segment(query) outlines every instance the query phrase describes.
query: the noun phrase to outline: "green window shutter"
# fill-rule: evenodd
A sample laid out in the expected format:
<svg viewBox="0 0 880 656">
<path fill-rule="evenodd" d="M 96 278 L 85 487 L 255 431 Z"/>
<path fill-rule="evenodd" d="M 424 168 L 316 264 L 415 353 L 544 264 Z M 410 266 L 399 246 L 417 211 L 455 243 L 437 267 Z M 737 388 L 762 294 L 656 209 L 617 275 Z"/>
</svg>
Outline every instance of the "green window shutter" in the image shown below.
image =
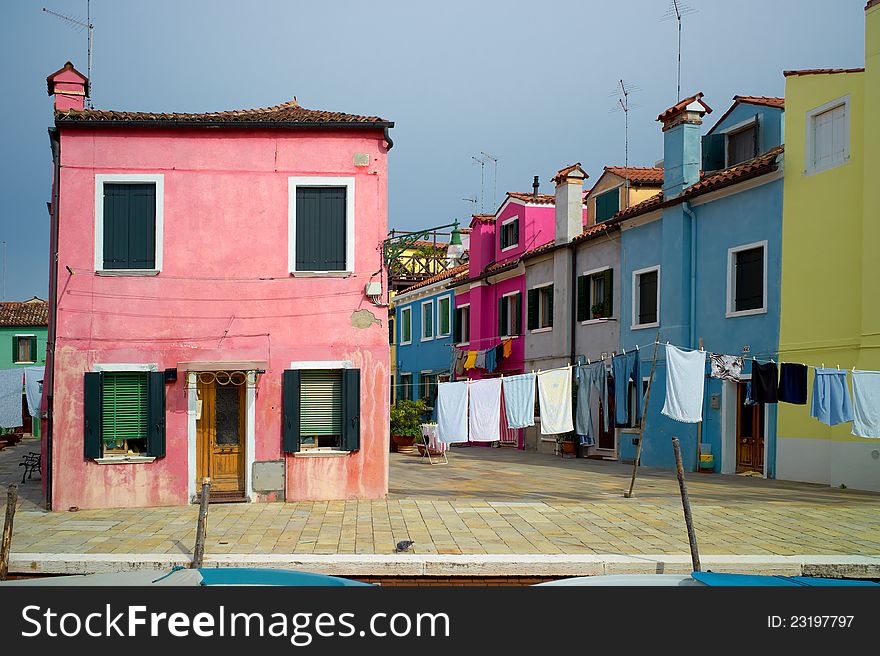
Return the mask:
<svg viewBox="0 0 880 656">
<path fill-rule="evenodd" d="M 725 166 L 725 134 L 709 134 L 702 137 L 702 166 L 704 172 L 722 170 Z"/>
<path fill-rule="evenodd" d="M 149 419 L 147 447 L 147 455 L 154 457 L 164 457 L 166 453 L 166 418 L 165 379 L 163 371 L 154 371 L 149 373 L 149 404 L 148 415 Z"/>
<path fill-rule="evenodd" d="M 446 299 L 439 299 L 437 304 L 438 314 L 438 326 L 440 335 L 448 335 L 450 332 L 450 301 L 447 297 Z"/>
<path fill-rule="evenodd" d="M 538 289 L 528 289 L 527 304 L 527 325 L 529 330 L 535 330 L 538 326 Z"/>
<path fill-rule="evenodd" d="M 360 447 L 360 369 L 345 369 L 342 373 L 342 450 L 351 451 L 358 451 Z"/>
<path fill-rule="evenodd" d="M 11 341 L 12 343 L 12 362 L 14 363 L 20 361 L 19 356 L 21 338 L 18 338 L 14 336 Z"/>
<path fill-rule="evenodd" d="M 511 244 L 519 244 L 519 218 L 512 223 L 512 230 L 513 236 L 512 234 Z"/>
<path fill-rule="evenodd" d="M 103 452 L 102 425 L 102 384 L 103 374 L 99 372 L 89 372 L 84 374 L 84 458 L 89 459 L 101 458 Z"/>
<path fill-rule="evenodd" d="M 300 405 L 301 409 L 300 422 L 300 435 L 305 436 L 342 436 L 342 377 L 339 370 L 308 370 L 301 373 Z"/>
<path fill-rule="evenodd" d="M 462 321 L 461 310 L 457 309 L 456 308 L 454 318 L 454 335 L 453 337 L 454 343 L 461 343 L 462 339 Z"/>
<path fill-rule="evenodd" d="M 103 185 L 104 194 L 103 231 L 103 256 L 105 269 L 155 269 L 156 229 L 156 189 L 154 184 L 108 184 Z"/>
<path fill-rule="evenodd" d="M 620 190 L 616 188 L 603 193 L 596 197 L 596 224 L 610 219 L 619 209 L 620 195 Z"/>
<path fill-rule="evenodd" d="M 498 333 L 500 337 L 508 334 L 507 317 L 507 297 L 501 297 L 498 301 Z"/>
<path fill-rule="evenodd" d="M 149 432 L 149 379 L 146 372 L 105 372 L 103 376 L 102 393 L 102 436 L 104 440 L 147 440 Z M 121 444 L 117 443 L 117 449 Z"/>
<path fill-rule="evenodd" d="M 548 299 L 548 326 L 553 327 L 554 303 L 554 286 L 547 287 Z"/>
<path fill-rule="evenodd" d="M 32 360 L 36 363 L 40 362 L 40 358 L 39 354 L 37 350 L 38 344 L 38 338 L 35 336 L 30 338 L 31 344 L 31 354 Z"/>
<path fill-rule="evenodd" d="M 607 269 L 604 273 L 604 297 L 603 301 L 605 305 L 606 315 L 609 318 L 613 316 L 613 269 Z"/>
<path fill-rule="evenodd" d="M 296 247 L 295 261 L 297 271 L 321 271 L 346 270 L 346 195 L 347 191 L 345 187 L 297 187 L 296 192 Z"/>
<path fill-rule="evenodd" d="M 511 328 L 513 332 L 510 334 L 518 335 L 522 333 L 522 293 L 517 293 L 513 298 L 515 299 L 514 303 L 513 318 L 513 325 Z"/>
<path fill-rule="evenodd" d="M 300 428 L 301 410 L 300 406 L 301 384 L 301 370 L 284 370 L 282 377 L 282 405 L 283 419 L 282 426 L 283 448 L 286 453 L 297 453 L 300 449 Z"/>
<path fill-rule="evenodd" d="M 589 287 L 589 276 L 585 275 L 580 275 L 577 280 L 577 321 L 585 321 L 589 319 L 589 314 L 590 302 L 589 296 L 590 292 Z"/>
</svg>

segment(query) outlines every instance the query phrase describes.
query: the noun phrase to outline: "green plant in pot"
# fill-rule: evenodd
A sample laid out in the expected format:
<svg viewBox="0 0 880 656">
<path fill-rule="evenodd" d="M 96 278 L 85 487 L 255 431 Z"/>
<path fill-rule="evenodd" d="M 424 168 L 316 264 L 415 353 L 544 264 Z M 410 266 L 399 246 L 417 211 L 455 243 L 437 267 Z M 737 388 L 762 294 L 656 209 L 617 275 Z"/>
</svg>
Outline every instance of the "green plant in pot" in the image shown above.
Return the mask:
<svg viewBox="0 0 880 656">
<path fill-rule="evenodd" d="M 564 454 L 576 454 L 577 450 L 577 444 L 576 437 L 574 433 L 557 434 L 556 440 L 559 446 L 560 451 Z"/>
<path fill-rule="evenodd" d="M 428 411 L 424 400 L 420 399 L 415 401 L 409 400 L 399 400 L 391 406 L 390 415 L 390 430 L 393 441 L 399 446 L 412 446 L 417 438 L 421 435 L 421 417 Z"/>
<path fill-rule="evenodd" d="M 593 319 L 604 318 L 606 315 L 606 308 L 604 302 L 600 302 L 592 305 L 591 308 L 591 315 Z"/>
</svg>

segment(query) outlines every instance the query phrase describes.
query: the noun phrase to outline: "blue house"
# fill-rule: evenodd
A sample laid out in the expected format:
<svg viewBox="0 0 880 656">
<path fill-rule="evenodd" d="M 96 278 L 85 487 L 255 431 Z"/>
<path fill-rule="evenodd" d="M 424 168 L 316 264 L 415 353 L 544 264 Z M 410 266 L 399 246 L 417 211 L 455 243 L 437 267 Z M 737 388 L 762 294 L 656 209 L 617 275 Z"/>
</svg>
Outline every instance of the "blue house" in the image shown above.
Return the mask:
<svg viewBox="0 0 880 656">
<path fill-rule="evenodd" d="M 432 413 L 435 405 L 438 382 L 450 381 L 456 320 L 453 291 L 446 286 L 457 276 L 467 274 L 467 264 L 447 270 L 410 287 L 394 297 L 396 334 L 396 370 L 395 374 L 396 398 L 409 400 L 424 399 Z"/>
<path fill-rule="evenodd" d="M 783 99 L 736 96 L 731 107 L 703 138 L 700 134 L 702 117 L 712 111 L 697 93 L 660 114 L 664 135 L 664 179 L 662 193 L 616 214 L 621 233 L 621 347 L 628 351 L 641 344 L 642 393 L 647 388 L 655 337 L 660 339 L 640 463 L 647 466 L 674 467 L 672 436 L 680 438 L 685 469 L 698 469 L 700 453 L 713 455 L 712 470 L 727 473 L 749 470 L 774 478 L 776 405 L 746 404 L 746 387 L 751 375 L 752 356 L 763 362 L 777 358 L 779 335 L 783 149 L 782 145 Z M 721 381 L 707 376 L 702 425 L 677 422 L 661 414 L 666 386 L 665 343 L 744 357 L 743 373 L 738 381 Z M 635 458 L 637 438 L 620 441 L 619 458 L 630 461 Z"/>
</svg>

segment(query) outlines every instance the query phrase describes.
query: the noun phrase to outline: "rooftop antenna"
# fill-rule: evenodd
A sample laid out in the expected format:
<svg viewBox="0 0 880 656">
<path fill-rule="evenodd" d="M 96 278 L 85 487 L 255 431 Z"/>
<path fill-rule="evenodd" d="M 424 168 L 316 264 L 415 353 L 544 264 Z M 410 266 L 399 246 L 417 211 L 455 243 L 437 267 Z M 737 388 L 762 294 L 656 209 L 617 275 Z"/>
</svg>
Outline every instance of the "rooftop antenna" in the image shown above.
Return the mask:
<svg viewBox="0 0 880 656">
<path fill-rule="evenodd" d="M 638 86 L 620 79 L 617 87 L 610 95 L 616 97 L 617 101 L 610 111 L 616 112 L 623 111 L 625 118 L 625 190 L 624 209 L 629 208 L 630 196 L 630 176 L 628 162 L 628 117 L 629 111 L 641 106 L 631 101 L 630 96 L 641 90 Z"/>
<path fill-rule="evenodd" d="M 481 213 L 485 212 L 484 199 L 484 169 L 485 165 L 489 160 L 481 155 L 480 157 L 472 156 L 472 159 L 480 165 L 481 175 L 481 184 L 480 203 Z"/>
<path fill-rule="evenodd" d="M 485 152 L 481 151 L 481 155 L 493 162 L 493 189 L 492 206 L 493 208 L 497 207 L 497 178 L 498 158 L 495 157 Z"/>
<path fill-rule="evenodd" d="M 682 18 L 683 16 L 696 13 L 697 10 L 689 6 L 681 0 L 670 0 L 670 3 L 665 14 L 661 17 L 661 21 L 672 20 L 673 18 L 677 21 L 678 35 L 678 52 L 677 93 L 677 100 L 681 101 L 681 50 Z"/>
<path fill-rule="evenodd" d="M 88 81 L 87 96 L 85 102 L 87 108 L 92 108 L 91 91 L 92 76 L 91 72 L 92 50 L 92 35 L 94 26 L 90 19 L 90 0 L 87 0 L 87 14 L 86 18 L 69 16 L 43 7 L 42 11 L 53 16 L 65 22 L 72 28 L 80 32 L 87 28 L 88 32 L 87 59 L 87 75 Z"/>
</svg>

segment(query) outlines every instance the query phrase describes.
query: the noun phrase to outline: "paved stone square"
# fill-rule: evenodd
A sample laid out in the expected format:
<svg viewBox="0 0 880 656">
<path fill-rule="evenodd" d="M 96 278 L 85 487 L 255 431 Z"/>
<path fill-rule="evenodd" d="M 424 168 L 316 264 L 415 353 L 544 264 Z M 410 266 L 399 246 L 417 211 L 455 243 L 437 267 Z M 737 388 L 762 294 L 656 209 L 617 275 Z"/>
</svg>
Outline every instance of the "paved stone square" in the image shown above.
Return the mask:
<svg viewBox="0 0 880 656">
<path fill-rule="evenodd" d="M 688 554 L 688 546 L 677 482 L 672 472 L 641 468 L 634 499 L 623 498 L 632 467 L 616 463 L 555 457 L 506 449 L 468 447 L 452 449 L 448 465 L 433 465 L 414 455 L 392 454 L 390 494 L 386 500 L 211 505 L 206 553 L 212 554 L 390 554 L 398 540 L 413 539 L 415 554 Z M 831 554 L 880 556 L 880 494 L 737 476 L 688 474 L 688 484 L 700 550 L 702 554 L 773 555 Z M 41 509 L 41 483 L 35 478 L 21 486 L 22 496 L 16 517 L 12 549 L 14 554 L 190 554 L 194 543 L 197 507 L 65 511 L 48 513 Z M 24 443 L 0 453 L 0 484 L 21 480 L 19 457 L 39 443 Z"/>
</svg>

